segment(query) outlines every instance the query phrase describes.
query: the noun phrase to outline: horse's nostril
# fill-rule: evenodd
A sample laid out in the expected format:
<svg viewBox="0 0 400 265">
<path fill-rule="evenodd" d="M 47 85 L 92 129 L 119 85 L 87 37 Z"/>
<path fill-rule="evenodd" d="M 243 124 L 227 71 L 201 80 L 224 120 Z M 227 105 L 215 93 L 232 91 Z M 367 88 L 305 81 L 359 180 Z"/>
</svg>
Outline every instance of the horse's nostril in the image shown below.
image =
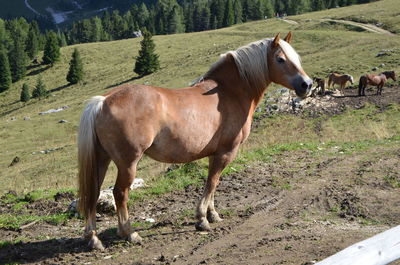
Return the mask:
<svg viewBox="0 0 400 265">
<path fill-rule="evenodd" d="M 304 90 L 305 89 L 309 88 L 309 86 L 306 82 L 302 82 L 301 86 Z"/>
</svg>

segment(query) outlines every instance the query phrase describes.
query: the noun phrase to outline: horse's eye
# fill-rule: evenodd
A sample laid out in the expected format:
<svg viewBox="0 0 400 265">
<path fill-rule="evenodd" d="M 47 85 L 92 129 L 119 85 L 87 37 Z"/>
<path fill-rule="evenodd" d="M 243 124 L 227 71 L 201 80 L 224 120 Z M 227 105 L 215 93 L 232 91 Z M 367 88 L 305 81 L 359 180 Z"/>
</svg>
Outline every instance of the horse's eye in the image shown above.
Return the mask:
<svg viewBox="0 0 400 265">
<path fill-rule="evenodd" d="M 285 61 L 286 60 L 282 57 L 278 57 L 277 60 L 279 63 L 284 63 Z"/>
</svg>

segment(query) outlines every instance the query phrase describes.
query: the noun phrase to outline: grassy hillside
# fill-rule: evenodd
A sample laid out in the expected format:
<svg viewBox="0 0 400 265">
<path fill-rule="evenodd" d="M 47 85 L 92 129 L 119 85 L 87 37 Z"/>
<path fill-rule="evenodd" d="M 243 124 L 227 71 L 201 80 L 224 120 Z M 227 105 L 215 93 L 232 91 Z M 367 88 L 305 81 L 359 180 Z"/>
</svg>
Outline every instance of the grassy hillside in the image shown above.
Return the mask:
<svg viewBox="0 0 400 265">
<path fill-rule="evenodd" d="M 400 13 L 399 2 L 396 0 L 384 0 L 366 4 L 347 7 L 331 9 L 318 12 L 308 13 L 293 17 L 297 21 L 301 21 L 313 19 L 321 19 L 325 18 L 349 20 L 359 22 L 365 23 L 376 24 L 381 27 L 394 33 L 400 33 Z"/>
<path fill-rule="evenodd" d="M 76 170 L 76 133 L 81 112 L 85 100 L 92 96 L 105 93 L 113 86 L 126 82 L 141 83 L 173 88 L 187 86 L 189 82 L 205 72 L 220 54 L 261 38 L 272 37 L 278 32 L 294 31 L 293 45 L 302 58 L 304 68 L 310 76 L 323 76 L 332 71 L 341 71 L 351 74 L 358 80 L 359 75 L 371 71 L 372 67 L 379 66 L 381 70 L 399 70 L 400 50 L 400 37 L 355 31 L 350 28 L 323 24 L 317 21 L 302 23 L 306 19 L 343 14 L 358 16 L 359 7 L 349 7 L 292 17 L 301 24 L 295 25 L 276 19 L 253 22 L 215 31 L 154 37 L 161 64 L 161 71 L 141 79 L 131 80 L 136 76 L 133 72 L 134 58 L 138 53 L 140 39 L 132 39 L 102 43 L 85 44 L 67 47 L 61 50 L 61 61 L 49 69 L 43 66 L 31 68 L 27 77 L 22 81 L 15 83 L 10 90 L 0 95 L 0 179 L 1 183 L 0 192 L 9 190 L 26 191 L 45 189 L 75 188 Z M 313 131 L 313 120 L 304 122 L 301 117 L 277 117 L 265 120 L 260 128 L 252 135 L 250 140 L 244 147 L 245 152 L 253 150 L 255 146 L 267 146 L 301 141 L 305 142 L 334 141 L 338 142 L 359 141 L 399 135 L 400 130 L 397 126 L 387 127 L 400 112 L 396 106 L 380 126 L 389 132 L 383 136 L 376 134 L 376 126 L 365 127 L 364 122 L 352 123 L 355 114 L 349 113 L 339 119 L 321 119 L 323 132 L 320 136 Z M 71 54 L 75 46 L 80 51 L 86 74 L 85 83 L 68 87 L 65 79 Z M 27 82 L 32 90 L 40 74 L 48 89 L 54 91 L 48 98 L 41 100 L 31 100 L 27 105 L 18 101 L 23 82 Z M 165 170 L 168 165 L 145 159 L 139 165 L 139 177 L 150 178 Z M 372 9 L 377 5 L 382 8 L 392 5 L 395 0 L 385 0 L 360 7 L 373 17 Z M 38 115 L 39 112 L 60 108 L 64 106 L 70 107 L 61 112 L 45 115 Z M 113 184 L 115 177 L 114 166 L 106 177 L 105 185 Z M 388 49 L 392 51 L 390 56 L 375 57 L 379 52 Z M 32 154 L 36 152 L 56 148 L 62 148 L 46 154 Z M 12 167 L 7 167 L 17 155 L 21 161 Z M 362 128 L 364 134 L 352 135 L 357 128 Z M 62 118 L 69 123 L 58 123 Z M 382 19 L 378 12 L 377 20 Z"/>
</svg>

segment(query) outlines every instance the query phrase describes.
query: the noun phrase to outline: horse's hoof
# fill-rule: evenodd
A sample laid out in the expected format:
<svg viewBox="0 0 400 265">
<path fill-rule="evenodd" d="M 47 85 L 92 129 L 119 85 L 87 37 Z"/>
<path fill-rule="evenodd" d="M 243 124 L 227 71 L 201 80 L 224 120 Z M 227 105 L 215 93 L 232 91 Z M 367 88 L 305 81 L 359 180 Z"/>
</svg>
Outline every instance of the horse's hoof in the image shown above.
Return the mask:
<svg viewBox="0 0 400 265">
<path fill-rule="evenodd" d="M 197 222 L 195 225 L 196 230 L 199 231 L 211 231 L 211 228 L 208 222 Z"/>
<path fill-rule="evenodd" d="M 131 243 L 137 244 L 141 244 L 142 240 L 143 240 L 142 237 L 141 238 L 137 232 L 132 232 L 134 233 L 129 234 L 127 238 L 127 241 Z"/>
<path fill-rule="evenodd" d="M 101 251 L 105 251 L 103 250 L 105 249 L 101 241 L 95 236 L 93 236 L 90 240 L 88 244 L 89 248 L 92 249 L 96 249 Z"/>
<path fill-rule="evenodd" d="M 211 223 L 213 223 L 222 222 L 223 220 L 219 215 L 217 212 L 211 213 L 213 212 L 208 212 L 207 215 L 207 220 Z"/>
</svg>

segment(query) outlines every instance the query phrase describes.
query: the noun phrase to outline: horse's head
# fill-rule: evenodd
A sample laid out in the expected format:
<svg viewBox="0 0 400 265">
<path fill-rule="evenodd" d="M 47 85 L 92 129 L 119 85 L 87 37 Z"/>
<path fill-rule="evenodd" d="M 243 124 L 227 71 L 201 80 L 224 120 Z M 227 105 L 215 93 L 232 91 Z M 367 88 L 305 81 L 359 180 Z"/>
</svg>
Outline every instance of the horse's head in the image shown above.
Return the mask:
<svg viewBox="0 0 400 265">
<path fill-rule="evenodd" d="M 394 71 L 388 71 L 388 73 L 389 73 L 387 77 L 389 78 L 389 77 L 393 79 L 393 81 L 396 81 L 396 76 Z"/>
<path fill-rule="evenodd" d="M 270 46 L 270 50 L 268 53 L 268 58 L 269 76 L 271 81 L 284 86 L 290 89 L 295 90 L 296 94 L 300 97 L 306 97 L 310 90 L 313 82 L 305 72 L 302 68 L 299 55 L 297 53 L 291 46 L 289 43 L 291 42 L 292 36 L 290 31 L 287 36 L 282 41 L 280 38 L 280 34 L 278 33 L 272 42 Z"/>
<path fill-rule="evenodd" d="M 354 80 L 353 76 L 349 75 L 346 75 L 348 79 L 348 82 L 349 80 L 351 84 L 354 84 Z"/>
</svg>

